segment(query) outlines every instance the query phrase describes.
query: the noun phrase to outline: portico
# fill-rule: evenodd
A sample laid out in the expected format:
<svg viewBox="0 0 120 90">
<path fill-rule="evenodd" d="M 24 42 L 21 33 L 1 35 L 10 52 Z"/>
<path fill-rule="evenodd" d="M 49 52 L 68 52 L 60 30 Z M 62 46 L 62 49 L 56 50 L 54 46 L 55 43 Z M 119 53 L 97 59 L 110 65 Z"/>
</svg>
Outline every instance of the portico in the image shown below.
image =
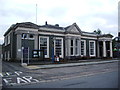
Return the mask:
<svg viewBox="0 0 120 90">
<path fill-rule="evenodd" d="M 111 35 L 104 35 L 107 37 L 102 37 L 98 38 L 98 57 L 113 57 L 112 43 Z"/>
</svg>

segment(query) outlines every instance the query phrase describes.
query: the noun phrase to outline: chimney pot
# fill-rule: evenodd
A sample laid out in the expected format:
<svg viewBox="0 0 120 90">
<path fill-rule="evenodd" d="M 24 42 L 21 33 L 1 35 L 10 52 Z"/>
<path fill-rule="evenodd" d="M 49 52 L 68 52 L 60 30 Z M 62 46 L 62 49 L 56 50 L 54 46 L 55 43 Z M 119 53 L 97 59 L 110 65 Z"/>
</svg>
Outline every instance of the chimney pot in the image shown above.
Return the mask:
<svg viewBox="0 0 120 90">
<path fill-rule="evenodd" d="M 47 21 L 46 20 L 45 25 L 47 25 Z"/>
</svg>

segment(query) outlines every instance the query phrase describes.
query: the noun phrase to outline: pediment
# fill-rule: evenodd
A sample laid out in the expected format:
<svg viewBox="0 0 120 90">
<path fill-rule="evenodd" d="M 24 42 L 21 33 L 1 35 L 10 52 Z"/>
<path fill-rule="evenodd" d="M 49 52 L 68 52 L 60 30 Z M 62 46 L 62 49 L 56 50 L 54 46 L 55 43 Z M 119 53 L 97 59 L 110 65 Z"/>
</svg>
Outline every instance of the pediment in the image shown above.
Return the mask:
<svg viewBox="0 0 120 90">
<path fill-rule="evenodd" d="M 74 24 L 70 26 L 67 30 L 67 33 L 72 33 L 77 34 L 81 34 L 81 31 L 79 27 L 78 27 L 76 23 L 74 23 Z"/>
<path fill-rule="evenodd" d="M 76 27 L 74 27 L 68 32 L 75 33 L 80 33 Z"/>
</svg>

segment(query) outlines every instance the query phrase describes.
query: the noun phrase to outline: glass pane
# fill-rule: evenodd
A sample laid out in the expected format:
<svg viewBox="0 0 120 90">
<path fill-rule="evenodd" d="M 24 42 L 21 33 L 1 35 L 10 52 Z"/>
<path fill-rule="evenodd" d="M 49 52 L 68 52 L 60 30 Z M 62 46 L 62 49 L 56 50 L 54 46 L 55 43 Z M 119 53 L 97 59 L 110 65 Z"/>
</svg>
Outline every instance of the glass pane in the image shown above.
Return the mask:
<svg viewBox="0 0 120 90">
<path fill-rule="evenodd" d="M 62 42 L 62 40 L 60 39 L 56 39 L 55 42 L 55 53 L 57 56 L 61 55 L 61 51 L 62 47 L 61 49 L 62 44 L 61 46 Z"/>
<path fill-rule="evenodd" d="M 71 55 L 73 55 L 73 47 L 71 47 Z"/>
<path fill-rule="evenodd" d="M 76 39 L 75 44 L 77 47 L 78 45 L 78 39 Z"/>
<path fill-rule="evenodd" d="M 76 50 L 76 54 L 78 54 L 78 50 L 76 46 L 75 52 Z"/>
<path fill-rule="evenodd" d="M 71 46 L 73 46 L 73 40 L 71 40 Z"/>
<path fill-rule="evenodd" d="M 40 49 L 43 50 L 44 50 L 44 54 L 47 55 L 47 38 L 41 37 L 40 40 Z"/>
<path fill-rule="evenodd" d="M 27 34 L 23 33 L 22 36 L 22 38 L 27 38 Z"/>
<path fill-rule="evenodd" d="M 90 55 L 94 55 L 94 42 L 90 42 Z"/>
<path fill-rule="evenodd" d="M 33 34 L 31 34 L 30 33 L 29 38 L 33 38 Z"/>
<path fill-rule="evenodd" d="M 84 41 L 81 41 L 81 55 L 84 55 Z"/>
</svg>

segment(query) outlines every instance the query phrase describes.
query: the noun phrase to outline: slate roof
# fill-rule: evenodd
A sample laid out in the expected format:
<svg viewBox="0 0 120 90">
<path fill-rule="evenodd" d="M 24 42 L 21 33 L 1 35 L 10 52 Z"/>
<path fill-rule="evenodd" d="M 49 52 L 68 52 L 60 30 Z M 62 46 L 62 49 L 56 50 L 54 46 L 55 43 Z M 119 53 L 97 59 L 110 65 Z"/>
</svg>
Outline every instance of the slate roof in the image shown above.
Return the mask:
<svg viewBox="0 0 120 90">
<path fill-rule="evenodd" d="M 47 24 L 47 21 L 45 25 L 40 25 L 42 26 L 29 22 L 21 22 L 23 23 L 18 23 L 11 25 L 11 26 L 6 32 L 4 35 L 4 36 L 8 34 L 11 30 L 14 30 L 18 27 L 30 28 L 37 29 L 42 28 L 46 28 L 58 30 L 64 30 L 65 32 L 71 27 L 76 26 L 76 28 L 78 28 L 81 33 L 81 34 L 85 35 L 89 34 L 87 35 L 95 35 L 99 37 L 107 37 L 105 36 L 110 37 L 114 37 L 110 34 L 106 34 L 98 35 L 93 32 L 89 32 L 81 31 L 81 29 L 76 25 L 78 24 L 74 23 L 73 24 L 66 27 L 59 27 L 59 25 L 58 24 L 54 25 Z"/>
<path fill-rule="evenodd" d="M 71 25 L 64 28 L 66 31 L 70 26 L 71 28 Z"/>
<path fill-rule="evenodd" d="M 46 24 L 48 25 L 45 25 L 39 26 L 45 28 L 57 29 L 64 30 L 64 29 L 65 28 L 54 25 Z"/>
<path fill-rule="evenodd" d="M 113 35 L 109 34 L 102 34 L 97 36 L 101 37 L 113 37 Z"/>
<path fill-rule="evenodd" d="M 14 30 L 18 27 L 30 28 L 37 29 L 39 28 L 39 26 L 33 23 L 29 22 L 24 22 L 20 23 L 12 24 L 9 29 L 5 32 L 4 36 L 10 32 L 12 30 Z"/>
<path fill-rule="evenodd" d="M 20 27 L 31 28 L 38 29 L 39 27 L 39 26 L 33 23 L 29 22 L 25 22 L 21 23 L 16 23 L 16 26 Z"/>
<path fill-rule="evenodd" d="M 88 32 L 82 31 L 82 33 L 91 34 L 98 35 L 96 33 L 92 32 Z"/>
</svg>

